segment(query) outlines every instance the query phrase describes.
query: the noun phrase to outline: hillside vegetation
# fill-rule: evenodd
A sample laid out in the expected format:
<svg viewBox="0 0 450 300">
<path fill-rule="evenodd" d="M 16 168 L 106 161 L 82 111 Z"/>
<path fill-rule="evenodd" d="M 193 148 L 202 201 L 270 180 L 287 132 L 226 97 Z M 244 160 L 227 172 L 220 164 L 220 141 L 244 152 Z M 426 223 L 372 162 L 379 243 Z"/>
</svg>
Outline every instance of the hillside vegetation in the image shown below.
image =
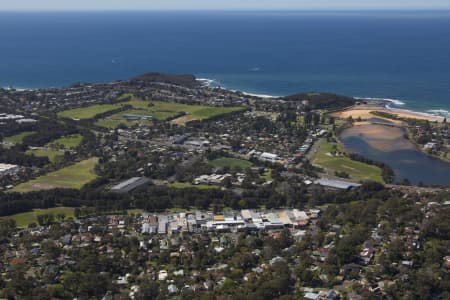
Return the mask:
<svg viewBox="0 0 450 300">
<path fill-rule="evenodd" d="M 316 109 L 335 109 L 342 108 L 354 105 L 356 101 L 351 97 L 339 95 L 328 93 L 300 93 L 284 97 L 283 99 L 289 101 L 308 101 L 309 108 Z"/>
</svg>

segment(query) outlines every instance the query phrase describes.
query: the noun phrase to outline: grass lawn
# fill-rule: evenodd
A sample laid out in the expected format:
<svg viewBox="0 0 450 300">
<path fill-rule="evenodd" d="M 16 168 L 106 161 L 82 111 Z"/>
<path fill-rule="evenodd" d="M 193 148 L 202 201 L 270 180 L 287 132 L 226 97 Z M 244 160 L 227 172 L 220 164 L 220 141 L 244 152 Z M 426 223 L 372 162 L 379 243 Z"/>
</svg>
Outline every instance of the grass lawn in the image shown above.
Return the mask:
<svg viewBox="0 0 450 300">
<path fill-rule="evenodd" d="M 267 170 L 259 177 L 267 181 L 269 181 L 273 180 L 271 172 L 273 171 L 270 169 L 268 170 Z"/>
<path fill-rule="evenodd" d="M 217 186 L 200 184 L 198 185 L 196 185 L 186 182 L 175 182 L 167 185 L 169 187 L 180 189 L 192 188 L 203 189 L 215 189 L 220 188 Z"/>
<path fill-rule="evenodd" d="M 211 118 L 223 114 L 246 109 L 243 107 L 216 107 L 200 105 L 189 105 L 172 102 L 148 101 L 140 99 L 130 94 L 126 94 L 119 98 L 120 99 L 124 100 L 129 97 L 128 101 L 122 103 L 122 105 L 129 105 L 134 108 L 131 110 L 118 113 L 96 122 L 96 125 L 108 128 L 117 128 L 119 124 L 132 125 L 139 122 L 149 123 L 152 122 L 147 120 L 141 121 L 128 121 L 123 118 L 123 114 L 131 114 L 151 116 L 156 120 L 164 120 L 174 117 L 182 112 L 187 114 L 183 116 L 175 119 L 171 122 L 178 124 L 184 124 L 187 122 L 194 120 L 201 120 Z"/>
<path fill-rule="evenodd" d="M 127 212 L 127 214 L 141 214 L 145 212 L 143 209 L 128 209 Z"/>
<path fill-rule="evenodd" d="M 26 192 L 42 190 L 47 190 L 57 188 L 68 188 L 79 189 L 86 184 L 97 178 L 94 168 L 99 159 L 94 157 L 74 164 L 59 170 L 52 172 L 16 186 L 10 191 L 17 192 Z"/>
<path fill-rule="evenodd" d="M 69 135 L 71 136 L 62 137 L 60 138 L 51 142 L 46 145 L 48 147 L 54 146 L 56 147 L 60 146 L 67 149 L 74 148 L 78 147 L 81 143 L 82 139 L 82 135 L 80 134 Z"/>
<path fill-rule="evenodd" d="M 95 123 L 95 125 L 106 128 L 113 129 L 117 128 L 121 124 L 125 125 L 129 127 L 135 124 L 141 123 L 146 124 L 150 124 L 153 122 L 150 120 L 127 120 L 122 116 L 125 114 L 141 115 L 146 116 L 151 115 L 155 117 L 152 113 L 146 110 L 138 109 L 132 109 L 134 110 L 129 110 L 117 113 L 110 116 L 106 118 L 99 120 Z"/>
<path fill-rule="evenodd" d="M 233 158 L 224 157 L 220 157 L 209 162 L 213 167 L 221 168 L 227 166 L 231 168 L 239 167 L 243 170 L 244 170 L 254 165 L 250 162 L 245 160 Z"/>
<path fill-rule="evenodd" d="M 120 108 L 123 104 L 97 104 L 99 105 L 94 105 L 86 107 L 79 108 L 66 110 L 58 113 L 58 117 L 62 117 L 69 118 L 77 120 L 85 119 L 89 119 L 93 118 L 97 115 L 103 113 Z"/>
<path fill-rule="evenodd" d="M 200 105 L 190 105 L 171 102 L 151 101 L 142 100 L 130 94 L 126 94 L 118 98 L 124 102 L 114 104 L 99 104 L 86 107 L 67 110 L 58 113 L 58 116 L 73 119 L 93 119 L 96 115 L 117 109 L 125 105 L 131 105 L 133 109 L 115 114 L 96 122 L 96 125 L 108 128 L 117 128 L 122 123 L 126 125 L 132 125 L 139 122 L 144 122 L 148 123 L 151 122 L 147 120 L 141 121 L 128 121 L 123 118 L 123 114 L 134 114 L 150 116 L 157 120 L 165 120 L 174 117 L 182 112 L 187 114 L 172 121 L 180 125 L 193 120 L 204 120 L 224 114 L 246 109 L 243 107 L 216 107 Z"/>
<path fill-rule="evenodd" d="M 50 161 L 50 162 L 54 163 L 54 162 L 58 161 L 58 159 L 65 155 L 63 151 L 53 150 L 45 150 L 37 149 L 35 150 L 28 150 L 27 149 L 26 154 L 32 154 L 38 157 L 48 157 Z"/>
<path fill-rule="evenodd" d="M 23 143 L 23 140 L 25 137 L 34 133 L 33 131 L 24 131 L 26 132 L 22 132 L 16 135 L 10 136 L 3 139 L 5 143 L 14 144 L 19 144 Z"/>
<path fill-rule="evenodd" d="M 246 109 L 243 107 L 218 107 L 199 105 L 191 105 L 183 104 L 172 102 L 150 101 L 145 101 L 134 97 L 129 101 L 124 103 L 132 106 L 137 109 L 142 109 L 143 112 L 147 112 L 154 117 L 159 120 L 163 120 L 169 117 L 172 117 L 181 112 L 185 112 L 189 116 L 195 119 L 206 119 L 227 113 Z"/>
<path fill-rule="evenodd" d="M 181 110 L 187 113 L 187 115 L 181 117 L 173 120 L 172 122 L 176 124 L 184 124 L 190 121 L 197 120 L 204 120 L 208 119 L 225 114 L 238 111 L 245 110 L 245 107 L 219 107 L 197 106 L 187 106 L 191 108 Z"/>
<path fill-rule="evenodd" d="M 113 129 L 117 128 L 120 124 L 124 124 L 127 125 L 127 123 L 125 120 L 121 120 L 109 118 L 105 119 L 103 119 L 96 122 L 95 121 L 95 125 L 106 128 Z"/>
<path fill-rule="evenodd" d="M 381 169 L 378 167 L 362 163 L 363 162 L 354 161 L 346 157 L 341 156 L 337 157 L 332 156 L 330 153 L 333 149 L 333 145 L 325 142 L 323 142 L 320 147 L 312 162 L 312 163 L 320 166 L 326 169 L 341 172 L 345 172 L 349 174 L 351 178 L 358 180 L 370 180 L 379 182 L 383 182 Z"/>
<path fill-rule="evenodd" d="M 54 207 L 56 208 L 40 209 L 35 209 L 30 212 L 21 213 L 6 217 L 2 217 L 2 219 L 12 219 L 16 221 L 16 226 L 22 228 L 26 227 L 32 223 L 37 223 L 37 216 L 45 214 L 53 214 L 56 220 L 57 214 L 64 214 L 66 218 L 74 217 L 74 208 L 68 207 Z"/>
</svg>

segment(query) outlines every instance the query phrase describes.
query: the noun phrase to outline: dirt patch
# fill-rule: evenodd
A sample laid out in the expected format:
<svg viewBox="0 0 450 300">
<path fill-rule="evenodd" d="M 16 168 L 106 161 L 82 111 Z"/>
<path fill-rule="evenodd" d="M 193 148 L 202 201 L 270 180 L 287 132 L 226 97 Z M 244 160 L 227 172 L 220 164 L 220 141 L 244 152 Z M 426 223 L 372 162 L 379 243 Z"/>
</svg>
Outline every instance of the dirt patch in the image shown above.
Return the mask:
<svg viewBox="0 0 450 300">
<path fill-rule="evenodd" d="M 179 125 L 184 125 L 188 122 L 196 120 L 198 120 L 199 119 L 192 116 L 188 115 L 186 115 L 175 119 L 171 121 L 171 123 Z"/>
<path fill-rule="evenodd" d="M 45 183 L 36 183 L 32 184 L 32 187 L 37 190 L 48 190 L 56 188 L 58 188 L 58 186 L 53 184 Z"/>
</svg>

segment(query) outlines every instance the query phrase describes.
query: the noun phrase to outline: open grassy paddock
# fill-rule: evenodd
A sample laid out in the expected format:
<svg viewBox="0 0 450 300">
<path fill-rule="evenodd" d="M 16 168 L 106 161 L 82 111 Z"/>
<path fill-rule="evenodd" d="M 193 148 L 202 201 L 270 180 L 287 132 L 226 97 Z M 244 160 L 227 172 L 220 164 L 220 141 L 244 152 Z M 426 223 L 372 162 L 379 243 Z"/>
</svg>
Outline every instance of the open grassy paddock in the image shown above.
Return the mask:
<svg viewBox="0 0 450 300">
<path fill-rule="evenodd" d="M 47 144 L 46 146 L 49 147 L 61 147 L 67 149 L 74 148 L 78 147 L 81 143 L 82 139 L 82 135 L 80 134 L 75 134 L 68 136 L 62 137 Z"/>
<path fill-rule="evenodd" d="M 96 116 L 103 113 L 121 108 L 122 106 L 129 105 L 132 109 L 117 113 L 97 121 L 96 125 L 107 128 L 116 128 L 121 124 L 129 126 L 138 123 L 149 123 L 152 121 L 146 120 L 126 120 L 122 115 L 129 114 L 144 116 L 150 116 L 156 120 L 165 120 L 173 118 L 182 113 L 186 114 L 171 121 L 177 124 L 184 124 L 193 120 L 202 120 L 237 111 L 246 109 L 243 107 L 218 107 L 199 105 L 190 105 L 171 102 L 153 101 L 142 100 L 130 94 L 126 94 L 118 98 L 124 102 L 113 104 L 99 104 L 86 107 L 66 110 L 58 113 L 58 116 L 77 120 L 86 119 L 92 119 Z"/>
<path fill-rule="evenodd" d="M 4 142 L 10 144 L 19 144 L 23 143 L 23 140 L 25 137 L 34 133 L 33 131 L 26 131 L 12 136 L 6 137 L 3 140 Z"/>
<path fill-rule="evenodd" d="M 169 187 L 180 189 L 193 188 L 204 190 L 205 189 L 215 189 L 219 188 L 218 186 L 201 184 L 196 185 L 186 182 L 176 182 L 166 185 Z"/>
<path fill-rule="evenodd" d="M 152 101 L 143 100 L 129 94 L 127 94 L 119 98 L 127 102 L 121 102 L 121 105 L 129 105 L 133 107 L 132 109 L 115 114 L 96 122 L 96 125 L 108 128 L 116 128 L 121 124 L 129 126 L 138 123 L 151 123 L 151 120 L 126 120 L 123 115 L 128 114 L 144 116 L 150 116 L 155 120 L 163 121 L 175 117 L 181 113 L 185 113 L 185 115 L 171 121 L 177 124 L 184 124 L 193 120 L 202 120 L 237 111 L 244 110 L 244 107 L 216 107 L 200 105 L 190 105 L 171 102 Z"/>
<path fill-rule="evenodd" d="M 272 175 L 272 170 L 270 169 L 266 170 L 260 177 L 260 178 L 265 180 L 268 181 L 273 180 Z"/>
<path fill-rule="evenodd" d="M 85 107 L 73 109 L 66 110 L 58 113 L 58 117 L 70 118 L 75 120 L 90 119 L 94 118 L 96 115 L 110 111 L 120 108 L 123 104 L 102 104 L 100 105 L 93 105 Z"/>
<path fill-rule="evenodd" d="M 17 192 L 26 192 L 42 190 L 47 190 L 57 188 L 68 188 L 79 189 L 86 184 L 97 178 L 94 168 L 99 159 L 94 157 L 74 164 L 56 171 L 52 172 L 16 186 L 10 191 Z"/>
<path fill-rule="evenodd" d="M 44 149 L 31 149 L 33 150 L 28 150 L 27 149 L 26 154 L 32 155 L 31 154 L 36 156 L 39 157 L 48 157 L 48 158 L 52 163 L 57 162 L 60 158 L 64 156 L 64 152 L 63 151 Z"/>
<path fill-rule="evenodd" d="M 13 216 L 2 217 L 2 219 L 12 219 L 16 221 L 16 226 L 22 228 L 26 227 L 30 224 L 37 223 L 37 216 L 45 214 L 53 214 L 55 217 L 59 214 L 64 214 L 65 218 L 69 218 L 74 217 L 74 208 L 68 207 L 54 207 L 56 208 L 40 209 L 34 209 L 33 211 L 11 215 Z"/>
<path fill-rule="evenodd" d="M 244 170 L 254 165 L 250 162 L 245 160 L 233 158 L 225 157 L 220 157 L 209 162 L 212 166 L 217 168 L 228 167 L 232 168 L 239 167 L 243 170 Z"/>
<path fill-rule="evenodd" d="M 114 129 L 118 127 L 122 124 L 128 127 L 138 123 L 143 124 L 151 124 L 152 120 L 128 120 L 123 117 L 126 114 L 138 115 L 147 116 L 152 114 L 143 110 L 133 109 L 134 110 L 129 110 L 114 114 L 106 118 L 99 120 L 95 123 L 95 125 L 111 129 Z"/>
<path fill-rule="evenodd" d="M 348 173 L 351 178 L 358 180 L 370 180 L 379 182 L 383 182 L 381 169 L 378 167 L 366 164 L 361 162 L 355 161 L 343 156 L 334 156 L 330 154 L 333 150 L 333 144 L 323 142 L 320 147 L 312 162 L 314 164 L 333 171 L 344 172 Z"/>
<path fill-rule="evenodd" d="M 191 108 L 187 111 L 182 109 L 182 111 L 186 112 L 186 115 L 176 119 L 172 120 L 173 123 L 178 124 L 184 124 L 190 121 L 197 120 L 205 120 L 222 115 L 238 111 L 246 110 L 244 107 L 220 107 L 198 106 L 187 106 Z"/>
</svg>

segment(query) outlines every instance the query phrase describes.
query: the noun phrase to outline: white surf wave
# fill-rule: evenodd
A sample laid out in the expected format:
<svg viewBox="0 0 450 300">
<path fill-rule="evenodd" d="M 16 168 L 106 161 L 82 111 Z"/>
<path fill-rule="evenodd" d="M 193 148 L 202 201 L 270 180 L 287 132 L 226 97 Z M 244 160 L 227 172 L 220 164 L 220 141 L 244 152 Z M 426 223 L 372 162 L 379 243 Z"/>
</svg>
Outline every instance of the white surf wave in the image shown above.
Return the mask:
<svg viewBox="0 0 450 300">
<path fill-rule="evenodd" d="M 8 90 L 13 90 L 21 92 L 24 91 L 29 91 L 38 90 L 34 88 L 28 88 L 16 87 L 12 87 L 8 86 L 10 87 L 0 87 L 1 89 Z"/>
<path fill-rule="evenodd" d="M 443 117 L 450 117 L 450 111 L 443 109 L 434 109 L 426 110 L 425 112 L 421 111 L 416 111 L 402 108 L 398 108 L 407 105 L 403 100 L 388 98 L 363 97 L 353 97 L 358 100 L 377 101 L 382 101 L 387 102 L 385 108 L 393 111 L 409 113 L 426 117 L 430 117 L 434 118 L 443 119 Z"/>
<path fill-rule="evenodd" d="M 200 82 L 204 85 L 209 87 L 210 86 L 215 82 L 217 82 L 213 79 L 203 78 L 199 78 L 196 80 Z"/>
<path fill-rule="evenodd" d="M 257 97 L 264 98 L 280 98 L 280 96 L 271 95 L 259 94 L 253 93 L 243 92 L 241 92 L 245 95 Z"/>
<path fill-rule="evenodd" d="M 449 110 L 441 109 L 431 109 L 426 111 L 428 112 L 428 113 L 436 116 L 449 117 L 450 117 L 450 112 Z"/>
<path fill-rule="evenodd" d="M 401 100 L 397 99 L 388 98 L 384 98 L 366 97 L 354 97 L 354 98 L 359 100 L 378 101 L 385 101 L 391 103 L 396 106 L 404 106 L 406 103 Z M 389 107 L 389 104 L 388 105 Z"/>
<path fill-rule="evenodd" d="M 214 87 L 218 88 L 218 87 L 229 90 L 233 92 L 240 92 L 244 94 L 245 95 L 263 98 L 280 98 L 280 96 L 270 95 L 254 93 L 247 92 L 238 90 L 225 88 L 221 83 L 214 79 L 202 78 L 197 78 L 197 81 L 201 82 L 204 86 L 209 87 Z"/>
</svg>

